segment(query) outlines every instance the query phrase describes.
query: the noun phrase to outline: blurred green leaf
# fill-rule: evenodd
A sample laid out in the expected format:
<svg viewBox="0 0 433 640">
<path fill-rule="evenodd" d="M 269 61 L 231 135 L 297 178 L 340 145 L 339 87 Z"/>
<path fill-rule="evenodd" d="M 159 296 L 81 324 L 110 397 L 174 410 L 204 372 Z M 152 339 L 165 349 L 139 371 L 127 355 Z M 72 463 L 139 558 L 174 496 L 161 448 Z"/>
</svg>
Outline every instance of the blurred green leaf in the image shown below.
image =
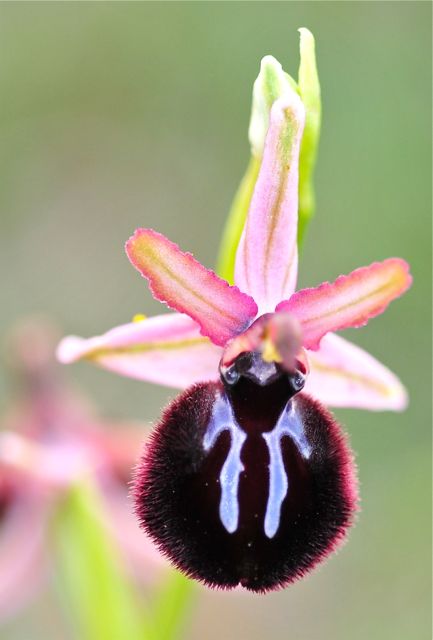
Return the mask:
<svg viewBox="0 0 433 640">
<path fill-rule="evenodd" d="M 152 636 L 148 622 L 138 608 L 135 593 L 122 571 L 118 550 L 103 525 L 103 506 L 95 486 L 88 480 L 84 483 L 78 484 L 70 489 L 59 511 L 56 523 L 56 537 L 60 574 L 67 600 L 73 615 L 77 628 L 77 637 L 81 640 L 146 640 Z"/>
<path fill-rule="evenodd" d="M 320 89 L 315 54 L 315 42 L 312 34 L 307 28 L 300 28 L 300 63 L 298 75 L 298 83 L 300 96 L 306 109 L 306 117 L 300 152 L 299 179 L 299 205 L 298 244 L 302 244 L 307 226 L 314 214 L 315 204 L 315 198 L 313 184 L 313 174 L 315 165 L 320 134 L 321 118 L 321 106 Z"/>
<path fill-rule="evenodd" d="M 182 627 L 185 620 L 192 597 L 195 586 L 192 581 L 184 576 L 179 572 L 174 570 L 169 573 L 157 598 L 153 611 L 153 621 L 156 640 L 174 640 L 181 636 Z"/>
</svg>

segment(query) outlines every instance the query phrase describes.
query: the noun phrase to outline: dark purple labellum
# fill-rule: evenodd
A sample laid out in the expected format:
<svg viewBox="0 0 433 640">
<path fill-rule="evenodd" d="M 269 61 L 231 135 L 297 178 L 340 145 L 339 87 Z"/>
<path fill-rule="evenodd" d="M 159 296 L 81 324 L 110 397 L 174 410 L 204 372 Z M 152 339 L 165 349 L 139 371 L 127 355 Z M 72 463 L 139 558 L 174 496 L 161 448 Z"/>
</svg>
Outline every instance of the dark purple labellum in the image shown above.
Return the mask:
<svg viewBox="0 0 433 640">
<path fill-rule="evenodd" d="M 224 371 L 223 383 L 204 383 L 191 387 L 171 403 L 156 429 L 136 473 L 135 486 L 136 511 L 142 525 L 163 552 L 183 572 L 213 587 L 232 588 L 241 585 L 249 590 L 263 592 L 284 586 L 305 574 L 337 547 L 353 520 L 357 500 L 355 473 L 352 455 L 339 425 L 322 405 L 305 394 L 297 394 L 305 380 L 299 371 L 290 376 L 274 363 L 264 363 L 257 353 L 241 354 L 234 367 Z"/>
</svg>

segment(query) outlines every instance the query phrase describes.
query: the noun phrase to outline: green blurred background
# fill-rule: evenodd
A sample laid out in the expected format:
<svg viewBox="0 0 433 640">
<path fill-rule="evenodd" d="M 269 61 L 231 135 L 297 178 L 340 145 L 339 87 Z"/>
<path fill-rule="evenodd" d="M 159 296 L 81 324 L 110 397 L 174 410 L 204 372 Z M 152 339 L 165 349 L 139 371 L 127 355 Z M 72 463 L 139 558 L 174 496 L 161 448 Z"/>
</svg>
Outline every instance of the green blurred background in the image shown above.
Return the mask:
<svg viewBox="0 0 433 640">
<path fill-rule="evenodd" d="M 92 335 L 129 320 L 138 312 L 149 314 L 162 311 L 124 256 L 123 243 L 137 226 L 155 227 L 212 267 L 225 216 L 249 154 L 247 132 L 252 85 L 262 56 L 271 52 L 295 76 L 298 64 L 298 26 L 307 26 L 315 33 L 323 97 L 323 130 L 317 174 L 317 216 L 309 231 L 301 263 L 301 286 L 311 286 L 378 259 L 397 254 L 411 262 L 415 280 L 412 290 L 366 329 L 346 333 L 399 373 L 411 392 L 410 410 L 401 415 L 338 410 L 357 454 L 363 508 L 348 545 L 312 576 L 284 591 L 264 597 L 199 590 L 186 637 L 191 640 L 253 640 L 265 637 L 292 640 L 428 639 L 430 635 L 430 474 L 431 340 L 430 336 L 431 210 L 431 4 L 426 2 L 34 3 L 1 3 L 0 9 L 0 225 L 1 333 L 6 333 L 17 320 L 39 311 L 53 318 L 65 333 Z M 155 420 L 171 393 L 81 364 L 67 369 L 68 378 L 84 387 L 108 416 Z M 2 630 L 4 640 L 38 638 L 35 623 L 42 616 L 34 607 Z M 8 387 L 3 374 L 0 397 L 2 408 L 7 404 Z M 39 636 L 59 640 L 61 631 Z M 48 611 L 50 604 L 42 598 L 39 606 Z"/>
</svg>

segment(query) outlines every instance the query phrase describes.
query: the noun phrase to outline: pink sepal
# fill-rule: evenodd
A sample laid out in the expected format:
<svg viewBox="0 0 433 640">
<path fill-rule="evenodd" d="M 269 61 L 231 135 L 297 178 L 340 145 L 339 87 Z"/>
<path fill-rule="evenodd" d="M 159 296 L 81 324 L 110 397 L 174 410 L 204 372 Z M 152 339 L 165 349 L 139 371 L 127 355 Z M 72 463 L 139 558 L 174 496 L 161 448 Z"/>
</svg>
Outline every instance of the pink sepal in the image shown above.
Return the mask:
<svg viewBox="0 0 433 640">
<path fill-rule="evenodd" d="M 122 375 L 175 388 L 185 388 L 191 384 L 205 380 L 218 379 L 218 364 L 223 351 L 200 334 L 199 325 L 187 316 L 182 314 L 165 314 L 119 326 L 102 335 L 87 339 L 71 336 L 64 338 L 58 346 L 57 357 L 62 363 L 69 363 L 82 359 L 90 360 L 102 367 Z"/>
<path fill-rule="evenodd" d="M 310 374 L 307 380 L 305 391 L 329 406 L 338 407 L 350 407 L 380 411 L 384 410 L 401 411 L 407 407 L 408 401 L 407 392 L 400 381 L 391 371 L 363 349 L 337 335 L 330 333 L 322 338 L 319 351 L 309 352 Z"/>
</svg>

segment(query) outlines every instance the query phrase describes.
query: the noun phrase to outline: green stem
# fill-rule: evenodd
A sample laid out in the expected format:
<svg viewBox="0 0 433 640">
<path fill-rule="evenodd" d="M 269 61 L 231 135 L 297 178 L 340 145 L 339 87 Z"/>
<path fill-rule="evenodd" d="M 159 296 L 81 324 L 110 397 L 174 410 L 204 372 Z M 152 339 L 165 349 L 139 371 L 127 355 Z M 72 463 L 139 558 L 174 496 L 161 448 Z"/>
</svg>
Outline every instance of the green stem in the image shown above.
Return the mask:
<svg viewBox="0 0 433 640">
<path fill-rule="evenodd" d="M 231 284 L 233 284 L 234 278 L 234 271 L 236 251 L 240 240 L 260 167 L 260 160 L 251 155 L 248 166 L 234 198 L 223 233 L 217 264 L 217 273 L 223 278 Z"/>
</svg>

